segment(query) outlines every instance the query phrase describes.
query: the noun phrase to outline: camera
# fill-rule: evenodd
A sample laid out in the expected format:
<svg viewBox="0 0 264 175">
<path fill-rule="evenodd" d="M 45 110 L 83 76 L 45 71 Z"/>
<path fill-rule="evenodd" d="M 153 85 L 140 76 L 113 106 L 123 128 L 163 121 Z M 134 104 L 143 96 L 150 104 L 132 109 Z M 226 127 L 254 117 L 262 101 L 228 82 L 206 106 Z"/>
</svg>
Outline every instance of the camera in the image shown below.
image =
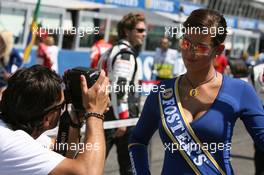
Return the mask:
<svg viewBox="0 0 264 175">
<path fill-rule="evenodd" d="M 97 80 L 100 74 L 100 71 L 97 69 L 88 68 L 84 67 L 75 67 L 75 68 L 68 70 L 64 73 L 63 79 L 65 84 L 65 96 L 66 102 L 67 104 L 72 103 L 74 107 L 77 111 L 84 111 L 84 109 L 82 103 L 82 93 L 80 85 L 80 75 L 84 75 L 86 79 L 88 88 L 92 87 L 93 85 Z"/>
</svg>

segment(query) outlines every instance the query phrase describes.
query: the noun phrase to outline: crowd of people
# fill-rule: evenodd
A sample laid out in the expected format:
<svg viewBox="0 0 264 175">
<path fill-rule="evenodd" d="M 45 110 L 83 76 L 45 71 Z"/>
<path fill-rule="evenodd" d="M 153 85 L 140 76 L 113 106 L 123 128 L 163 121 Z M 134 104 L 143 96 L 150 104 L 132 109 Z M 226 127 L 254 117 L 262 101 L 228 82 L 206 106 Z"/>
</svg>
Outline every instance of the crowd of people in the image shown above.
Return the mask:
<svg viewBox="0 0 264 175">
<path fill-rule="evenodd" d="M 160 38 L 160 47 L 156 48 L 152 69 L 152 77 L 160 82 L 159 87 L 165 87 L 149 94 L 140 115 L 139 106 L 139 95 L 135 88 L 138 84 L 138 66 L 137 59 L 146 36 L 147 29 L 145 16 L 141 13 L 130 13 L 124 16 L 117 24 L 118 39 L 116 43 L 110 44 L 103 40 L 103 36 L 98 36 L 97 40 L 92 48 L 90 67 L 100 69 L 100 74 L 94 85 L 89 89 L 84 75 L 78 76 L 82 97 L 83 112 L 71 109 L 68 128 L 69 133 L 66 144 L 80 144 L 80 131 L 83 125 L 86 126 L 83 143 L 83 152 L 67 149 L 65 156 L 47 148 L 40 138 L 45 131 L 55 128 L 69 106 L 67 98 L 63 88 L 63 80 L 58 74 L 58 49 L 54 44 L 52 36 L 44 35 L 38 38 L 38 44 L 36 65 L 22 69 L 23 59 L 13 46 L 12 33 L 6 31 L 0 32 L 0 91 L 1 95 L 0 108 L 0 174 L 94 174 L 103 174 L 105 162 L 113 145 L 117 146 L 117 156 L 120 175 L 140 174 L 144 175 L 151 174 L 149 167 L 148 154 L 148 146 L 154 132 L 158 130 L 164 146 L 177 149 L 165 149 L 165 157 L 161 174 L 225 174 L 229 175 L 234 174 L 230 161 L 230 148 L 232 135 L 236 120 L 240 118 L 246 127 L 255 144 L 255 157 L 256 175 L 264 174 L 263 164 L 264 154 L 264 95 L 264 72 L 263 53 L 260 54 L 258 63 L 252 66 L 251 77 L 254 88 L 244 81 L 232 78 L 228 59 L 230 51 L 226 49 L 224 43 L 227 33 L 227 24 L 223 15 L 214 10 L 200 9 L 193 11 L 183 24 L 187 28 L 197 27 L 201 28 L 220 27 L 224 29 L 224 33 L 217 33 L 214 38 L 210 34 L 185 33 L 179 40 L 179 51 L 170 48 L 170 38 L 166 37 Z M 129 119 L 140 117 L 136 126 L 107 129 L 103 129 L 103 122 Z M 211 144 L 223 145 L 214 150 L 202 146 Z M 112 87 L 110 92 L 108 86 Z M 114 86 L 118 91 L 112 89 Z"/>
</svg>

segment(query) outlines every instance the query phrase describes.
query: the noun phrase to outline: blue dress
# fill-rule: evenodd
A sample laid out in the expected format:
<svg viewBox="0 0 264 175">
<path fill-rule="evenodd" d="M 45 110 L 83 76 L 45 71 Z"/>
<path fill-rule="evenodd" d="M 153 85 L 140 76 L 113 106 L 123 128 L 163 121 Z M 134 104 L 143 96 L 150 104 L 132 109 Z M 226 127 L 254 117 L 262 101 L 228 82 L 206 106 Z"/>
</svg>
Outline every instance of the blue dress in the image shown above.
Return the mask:
<svg viewBox="0 0 264 175">
<path fill-rule="evenodd" d="M 218 95 L 212 105 L 204 115 L 190 123 L 190 125 L 202 143 L 207 143 L 208 145 L 219 144 L 229 145 L 221 149 L 209 148 L 212 156 L 220 166 L 224 172 L 228 175 L 234 174 L 230 162 L 230 152 L 233 130 L 236 120 L 240 118 L 243 122 L 247 130 L 260 149 L 264 150 L 264 113 L 262 105 L 253 88 L 244 81 L 223 76 L 222 84 Z M 146 101 L 140 118 L 131 136 L 129 150 L 133 171 L 140 175 L 150 174 L 148 164 L 147 146 L 152 136 L 157 129 L 159 129 L 159 134 L 164 146 L 165 154 L 162 172 L 163 175 L 187 175 L 195 174 L 194 172 L 186 161 L 178 151 L 173 151 L 167 147 L 172 142 L 166 133 L 162 125 L 160 114 L 158 94 L 153 92 L 148 97 Z M 160 83 L 170 87 L 175 83 L 175 79 L 171 79 Z M 201 174 L 207 174 L 202 172 Z"/>
</svg>

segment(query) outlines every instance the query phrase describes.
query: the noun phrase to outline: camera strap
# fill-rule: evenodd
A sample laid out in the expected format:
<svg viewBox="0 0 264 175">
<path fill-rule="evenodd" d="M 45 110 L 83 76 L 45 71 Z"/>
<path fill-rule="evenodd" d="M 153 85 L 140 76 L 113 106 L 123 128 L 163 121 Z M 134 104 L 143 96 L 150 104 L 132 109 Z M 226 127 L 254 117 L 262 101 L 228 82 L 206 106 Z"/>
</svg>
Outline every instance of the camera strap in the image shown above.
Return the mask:
<svg viewBox="0 0 264 175">
<path fill-rule="evenodd" d="M 70 115 L 66 106 L 66 110 L 65 111 L 60 118 L 59 127 L 57 138 L 56 144 L 55 151 L 56 152 L 64 156 L 66 154 L 68 145 L 67 144 L 69 134 L 70 120 Z"/>
</svg>

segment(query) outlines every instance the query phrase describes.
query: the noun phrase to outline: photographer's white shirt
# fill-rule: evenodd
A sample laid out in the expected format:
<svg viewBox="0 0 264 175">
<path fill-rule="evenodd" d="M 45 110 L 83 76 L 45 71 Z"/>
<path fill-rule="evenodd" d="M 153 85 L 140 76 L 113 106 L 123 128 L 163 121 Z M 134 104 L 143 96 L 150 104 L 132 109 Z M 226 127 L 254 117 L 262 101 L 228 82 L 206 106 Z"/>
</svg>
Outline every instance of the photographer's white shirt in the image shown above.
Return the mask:
<svg viewBox="0 0 264 175">
<path fill-rule="evenodd" d="M 25 132 L 21 130 L 14 131 L 8 128 L 4 122 L 0 119 L 0 174 L 3 175 L 46 175 L 50 173 L 64 158 L 64 157 L 44 147 L 38 142 Z"/>
</svg>

